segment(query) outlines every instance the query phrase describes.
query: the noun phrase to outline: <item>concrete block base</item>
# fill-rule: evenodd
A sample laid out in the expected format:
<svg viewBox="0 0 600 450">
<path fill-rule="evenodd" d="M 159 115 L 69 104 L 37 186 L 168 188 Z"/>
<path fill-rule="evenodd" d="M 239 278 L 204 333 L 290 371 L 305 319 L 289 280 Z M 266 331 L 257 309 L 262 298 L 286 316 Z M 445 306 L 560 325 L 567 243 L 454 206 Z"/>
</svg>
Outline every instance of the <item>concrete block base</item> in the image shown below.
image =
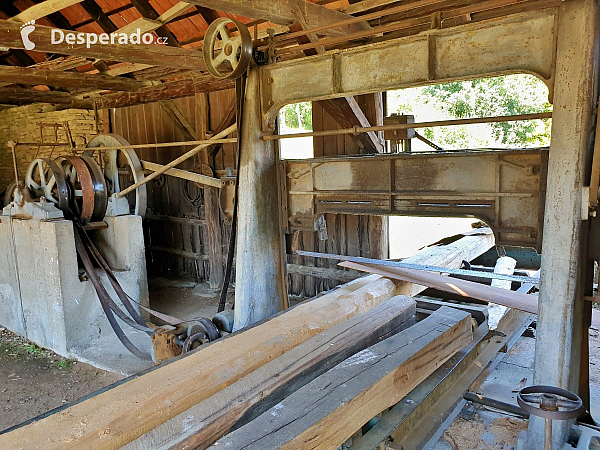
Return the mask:
<svg viewBox="0 0 600 450">
<path fill-rule="evenodd" d="M 129 353 L 118 341 L 104 314 L 92 283 L 80 279 L 74 240 L 73 223 L 66 220 L 20 220 L 0 215 L 0 321 L 2 325 L 43 347 L 48 348 L 65 357 L 84 361 L 97 367 L 125 374 L 136 373 L 140 368 L 139 361 Z M 123 288 L 135 301 L 147 307 L 149 301 L 145 261 L 142 221 L 138 216 L 106 217 L 109 228 L 89 233 Z M 144 333 L 129 329 L 128 325 L 122 324 L 123 329 L 134 336 L 139 346 L 149 352 L 151 348 L 150 338 Z M 101 278 L 116 303 L 121 304 L 109 284 L 106 275 L 102 273 Z M 152 364 L 144 362 L 142 369 Z"/>
</svg>

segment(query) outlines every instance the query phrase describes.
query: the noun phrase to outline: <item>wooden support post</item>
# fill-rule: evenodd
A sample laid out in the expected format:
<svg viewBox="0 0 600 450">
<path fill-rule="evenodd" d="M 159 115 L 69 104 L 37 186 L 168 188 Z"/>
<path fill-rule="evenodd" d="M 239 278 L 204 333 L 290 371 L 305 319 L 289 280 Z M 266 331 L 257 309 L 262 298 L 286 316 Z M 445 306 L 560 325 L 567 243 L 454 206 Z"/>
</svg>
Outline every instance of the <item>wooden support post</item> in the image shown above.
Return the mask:
<svg viewBox="0 0 600 450">
<path fill-rule="evenodd" d="M 472 330 L 471 317 L 469 313 L 444 306 L 422 321 L 402 332 L 364 350 L 352 356 L 295 392 L 253 421 L 221 439 L 212 448 L 224 448 L 235 450 L 246 448 L 314 449 L 319 448 L 334 449 L 340 446 L 373 417 L 402 400 L 407 394 L 459 350 L 472 341 Z"/>
<path fill-rule="evenodd" d="M 283 239 L 279 218 L 278 150 L 276 145 L 262 139 L 259 80 L 260 74 L 258 68 L 251 68 L 248 73 L 244 108 L 241 127 L 241 158 L 239 170 L 238 217 L 234 330 L 238 330 L 275 314 L 288 306 L 285 278 Z"/>
<path fill-rule="evenodd" d="M 593 104 L 597 94 L 594 87 L 596 81 L 598 30 L 598 5 L 593 0 L 565 1 L 560 5 L 554 85 L 552 136 L 548 168 L 541 273 L 534 373 L 534 384 L 551 385 L 577 392 L 579 383 L 581 338 L 588 333 L 583 326 L 583 309 L 581 277 L 585 263 L 580 257 L 582 218 L 582 211 L 587 211 L 588 205 L 582 203 L 582 191 L 586 176 L 586 159 L 588 154 Z M 542 449 L 544 441 L 544 418 L 531 417 L 526 449 Z M 562 448 L 570 422 L 557 420 L 554 425 L 553 448 Z"/>
</svg>

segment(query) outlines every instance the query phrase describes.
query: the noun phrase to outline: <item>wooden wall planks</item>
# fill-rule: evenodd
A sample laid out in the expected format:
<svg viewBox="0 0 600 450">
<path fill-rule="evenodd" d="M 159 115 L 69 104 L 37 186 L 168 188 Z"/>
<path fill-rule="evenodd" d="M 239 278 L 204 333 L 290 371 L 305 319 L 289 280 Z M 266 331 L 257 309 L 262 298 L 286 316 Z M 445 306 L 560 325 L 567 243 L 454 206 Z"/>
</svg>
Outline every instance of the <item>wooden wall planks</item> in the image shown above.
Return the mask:
<svg viewBox="0 0 600 450">
<path fill-rule="evenodd" d="M 113 132 L 122 136 L 133 144 L 138 144 L 183 141 L 190 139 L 185 133 L 177 127 L 158 102 L 110 110 Z M 166 176 L 148 184 L 148 196 L 149 216 L 154 215 L 205 220 L 204 201 L 204 191 L 190 182 L 172 177 Z M 204 255 L 208 254 L 205 225 L 196 222 L 168 221 L 147 219 L 143 222 L 147 246 L 166 248 Z M 199 136 L 204 136 L 218 125 L 234 95 L 233 91 L 212 92 L 208 97 L 204 94 L 173 100 L 175 104 Z M 155 250 L 147 252 L 148 271 L 151 276 L 167 273 L 186 276 L 203 282 L 209 276 L 209 262 Z M 163 164 L 167 163 L 189 150 L 190 146 L 155 149 L 150 148 L 138 150 L 138 155 L 142 159 Z M 213 170 L 223 170 L 227 167 L 235 167 L 236 157 L 235 147 L 228 143 L 215 157 Z M 198 155 L 182 164 L 179 168 L 200 172 L 201 156 Z M 221 253 L 226 252 L 230 226 L 221 217 L 220 222 L 224 243 Z M 207 113 L 209 117 L 208 124 L 203 117 Z"/>
</svg>

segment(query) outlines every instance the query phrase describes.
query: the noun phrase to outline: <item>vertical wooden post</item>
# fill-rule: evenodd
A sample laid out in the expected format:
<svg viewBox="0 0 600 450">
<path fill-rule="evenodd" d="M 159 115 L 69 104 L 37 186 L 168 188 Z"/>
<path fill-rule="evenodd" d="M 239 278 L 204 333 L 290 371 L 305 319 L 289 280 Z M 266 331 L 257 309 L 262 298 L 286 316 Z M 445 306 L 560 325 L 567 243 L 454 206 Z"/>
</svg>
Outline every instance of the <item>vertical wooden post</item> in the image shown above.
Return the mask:
<svg viewBox="0 0 600 450">
<path fill-rule="evenodd" d="M 208 248 L 209 259 L 208 264 L 208 278 L 209 288 L 216 289 L 222 285 L 224 278 L 224 269 L 223 252 L 222 233 L 219 204 L 219 192 L 217 188 L 213 187 L 204 188 L 204 195 L 205 217 L 207 224 L 203 234 L 203 245 Z M 208 95 L 203 93 L 195 95 L 196 105 L 196 129 L 201 139 L 205 139 L 209 126 L 209 120 Z M 211 162 L 207 150 L 200 153 L 200 159 L 202 163 L 211 166 Z"/>
<path fill-rule="evenodd" d="M 275 141 L 262 141 L 259 81 L 260 72 L 258 68 L 253 67 L 248 70 L 245 101 L 241 127 L 242 138 L 241 147 L 241 160 L 239 169 L 238 218 L 236 265 L 236 281 L 234 331 L 275 314 L 287 307 L 287 296 L 285 286 L 285 272 L 282 234 L 279 219 L 278 180 L 278 165 L 279 157 Z"/>
<path fill-rule="evenodd" d="M 581 274 L 585 264 L 581 259 L 582 208 L 588 208 L 582 201 L 582 191 L 585 179 L 592 110 L 596 93 L 594 88 L 596 59 L 598 9 L 594 0 L 568 0 L 560 5 L 555 77 L 553 117 L 545 212 L 539 305 L 534 373 L 534 384 L 552 385 L 577 392 L 579 384 L 581 337 L 588 332 L 583 326 L 583 310 Z M 531 416 L 529 425 L 528 442 L 525 447 L 529 449 L 542 449 L 544 440 L 544 419 Z M 562 448 L 570 423 L 566 421 L 554 421 L 553 449 Z"/>
</svg>

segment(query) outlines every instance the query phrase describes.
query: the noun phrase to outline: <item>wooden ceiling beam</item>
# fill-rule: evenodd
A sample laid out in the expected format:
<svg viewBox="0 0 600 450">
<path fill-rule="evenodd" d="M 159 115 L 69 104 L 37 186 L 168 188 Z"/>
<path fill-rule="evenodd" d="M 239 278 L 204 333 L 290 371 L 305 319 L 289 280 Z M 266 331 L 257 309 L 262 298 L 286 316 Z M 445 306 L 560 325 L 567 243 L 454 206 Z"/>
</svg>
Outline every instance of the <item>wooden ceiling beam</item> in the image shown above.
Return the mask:
<svg viewBox="0 0 600 450">
<path fill-rule="evenodd" d="M 200 93 L 235 88 L 235 83 L 231 80 L 227 80 L 217 79 L 209 75 L 205 75 L 199 77 L 187 78 L 163 83 L 155 86 L 144 88 L 132 93 L 116 93 L 103 95 L 99 97 L 89 101 L 93 108 L 94 101 L 99 109 L 105 109 L 123 107 L 139 104 L 150 103 L 162 100 L 179 98 L 191 96 Z"/>
<path fill-rule="evenodd" d="M 83 109 L 93 109 L 93 103 L 87 100 L 81 100 L 81 98 L 65 92 L 55 91 L 43 91 L 31 89 L 9 88 L 2 88 L 0 91 L 0 104 L 25 105 L 35 103 L 46 103 L 63 105 L 69 107 Z"/>
<path fill-rule="evenodd" d="M 280 25 L 290 25 L 296 21 L 293 11 L 297 4 L 305 14 L 307 24 L 310 28 L 341 21 L 351 16 L 305 0 L 184 0 L 188 3 L 256 19 L 264 19 Z M 329 29 L 323 32 L 325 34 L 338 35 L 360 31 L 368 29 L 370 25 L 365 21 Z"/>
<path fill-rule="evenodd" d="M 115 91 L 136 91 L 147 86 L 147 84 L 129 78 L 115 77 L 103 75 L 92 75 L 76 72 L 64 72 L 60 71 L 8 66 L 0 66 L 0 82 L 5 83 L 15 83 L 33 85 L 42 85 L 65 89 L 99 89 Z"/>
<path fill-rule="evenodd" d="M 180 45 L 176 37 L 172 33 L 159 18 L 158 14 L 150 4 L 148 0 L 130 0 L 131 2 L 140 13 L 143 18 L 155 21 L 157 26 L 152 30 L 147 31 L 145 32 L 154 31 L 160 36 L 167 39 L 167 45 L 179 47 Z M 178 6 L 176 4 L 172 9 Z M 169 20 L 168 18 L 165 23 Z"/>
<path fill-rule="evenodd" d="M 41 26 L 36 26 L 35 30 L 29 35 L 30 40 L 36 44 L 36 51 L 78 56 L 113 61 L 119 61 L 202 71 L 205 70 L 205 66 L 202 53 L 198 51 L 159 45 L 143 45 L 121 44 L 91 45 L 89 49 L 84 45 L 71 45 L 64 42 L 57 44 L 51 44 L 51 27 Z M 21 39 L 20 24 L 0 19 L 0 47 L 15 49 L 23 49 L 24 45 Z M 68 30 L 62 30 L 66 34 Z"/>
<path fill-rule="evenodd" d="M 101 7 L 93 0 L 82 0 L 81 5 L 85 10 L 92 18 L 102 29 L 106 33 L 112 33 L 118 30 L 118 28 L 103 11 Z"/>
<path fill-rule="evenodd" d="M 8 20 L 25 23 L 43 18 L 75 4 L 82 2 L 82 0 L 46 0 L 41 3 L 39 3 L 12 17 Z"/>
</svg>

